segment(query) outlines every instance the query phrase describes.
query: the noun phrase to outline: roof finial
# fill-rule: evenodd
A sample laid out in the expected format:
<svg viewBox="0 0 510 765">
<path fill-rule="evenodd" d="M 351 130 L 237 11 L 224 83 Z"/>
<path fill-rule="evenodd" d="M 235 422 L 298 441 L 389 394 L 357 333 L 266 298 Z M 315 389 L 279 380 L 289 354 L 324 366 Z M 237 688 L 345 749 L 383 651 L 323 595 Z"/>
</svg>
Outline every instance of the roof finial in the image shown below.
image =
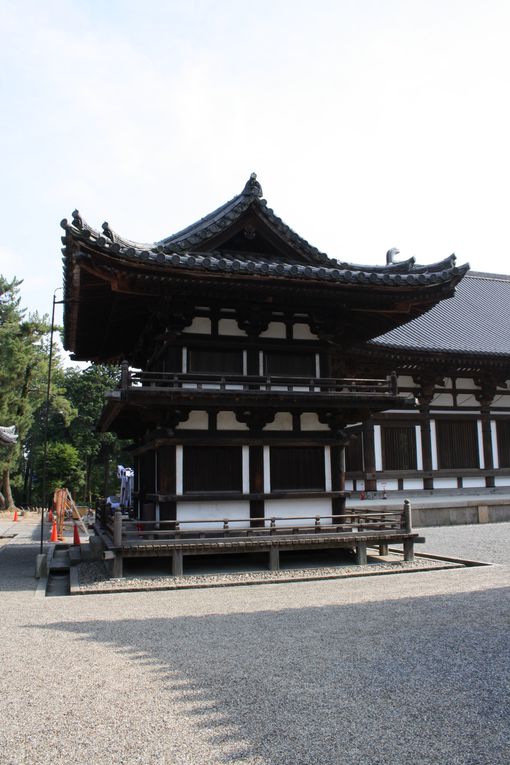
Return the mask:
<svg viewBox="0 0 510 765">
<path fill-rule="evenodd" d="M 102 225 L 103 234 L 113 242 L 114 240 L 114 236 L 109 226 L 108 222 L 104 221 Z"/>
<path fill-rule="evenodd" d="M 394 257 L 400 253 L 399 249 L 397 248 L 392 248 L 386 252 L 386 264 L 389 265 L 394 263 Z"/>
<path fill-rule="evenodd" d="M 72 213 L 73 224 L 78 228 L 81 229 L 83 228 L 83 221 L 77 209 L 75 209 Z"/>
<path fill-rule="evenodd" d="M 256 173 L 251 173 L 250 177 L 247 182 L 243 190 L 243 194 L 254 196 L 260 198 L 264 195 L 260 184 L 257 180 L 257 176 Z"/>
</svg>

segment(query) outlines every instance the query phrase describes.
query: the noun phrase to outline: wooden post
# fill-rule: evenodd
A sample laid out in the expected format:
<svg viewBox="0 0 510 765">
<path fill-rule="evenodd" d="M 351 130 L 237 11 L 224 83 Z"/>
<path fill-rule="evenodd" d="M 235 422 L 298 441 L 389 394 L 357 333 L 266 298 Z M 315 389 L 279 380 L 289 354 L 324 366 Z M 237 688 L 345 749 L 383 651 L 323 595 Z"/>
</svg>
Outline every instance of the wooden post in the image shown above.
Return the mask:
<svg viewBox="0 0 510 765">
<path fill-rule="evenodd" d="M 425 474 L 424 481 L 424 489 L 431 490 L 434 488 L 434 484 L 432 474 L 432 445 L 431 428 L 430 405 L 430 401 L 429 397 L 425 397 L 419 399 L 421 417 L 420 428 L 423 470 Z"/>
<path fill-rule="evenodd" d="M 330 449 L 331 475 L 331 487 L 334 492 L 345 492 L 345 444 L 340 445 L 332 445 Z M 336 497 L 332 499 L 332 515 L 342 515 L 345 511 L 345 495 L 341 497 Z M 339 522 L 338 519 L 333 522 Z"/>
<path fill-rule="evenodd" d="M 494 470 L 494 458 L 492 444 L 492 438 L 490 418 L 490 405 L 481 405 L 481 412 L 482 434 L 482 444 L 484 459 L 484 466 L 486 470 Z M 495 485 L 495 479 L 493 475 L 487 475 L 485 479 L 486 488 L 493 488 Z"/>
<path fill-rule="evenodd" d="M 182 550 L 173 550 L 172 557 L 172 562 L 171 566 L 172 576 L 183 576 L 183 554 Z"/>
<path fill-rule="evenodd" d="M 382 556 L 387 556 L 389 551 L 389 548 L 388 543 L 383 543 L 379 544 L 379 555 Z"/>
<path fill-rule="evenodd" d="M 356 544 L 356 565 L 363 565 L 367 564 L 367 545 L 366 541 L 362 540 L 358 540 Z"/>
<path fill-rule="evenodd" d="M 115 547 L 122 547 L 122 514 L 120 510 L 116 510 L 114 515 L 113 536 L 113 543 Z"/>
<path fill-rule="evenodd" d="M 277 571 L 280 569 L 279 558 L 279 548 L 273 545 L 269 549 L 269 567 L 271 571 Z"/>
<path fill-rule="evenodd" d="M 121 389 L 126 390 L 130 385 L 130 381 L 129 362 L 125 359 L 121 364 Z"/>
<path fill-rule="evenodd" d="M 123 559 L 121 553 L 117 553 L 114 558 L 112 564 L 112 574 L 113 578 L 121 578 L 123 575 Z"/>
<path fill-rule="evenodd" d="M 414 541 L 413 537 L 408 539 L 404 540 L 403 549 L 404 547 L 404 561 L 414 561 Z"/>
<path fill-rule="evenodd" d="M 412 511 L 410 501 L 406 499 L 404 502 L 403 514 L 404 528 L 407 533 L 412 533 Z"/>
<path fill-rule="evenodd" d="M 365 491 L 376 491 L 377 488 L 375 460 L 375 450 L 374 423 L 369 421 L 364 424 L 363 429 L 363 452 L 365 483 Z"/>
</svg>

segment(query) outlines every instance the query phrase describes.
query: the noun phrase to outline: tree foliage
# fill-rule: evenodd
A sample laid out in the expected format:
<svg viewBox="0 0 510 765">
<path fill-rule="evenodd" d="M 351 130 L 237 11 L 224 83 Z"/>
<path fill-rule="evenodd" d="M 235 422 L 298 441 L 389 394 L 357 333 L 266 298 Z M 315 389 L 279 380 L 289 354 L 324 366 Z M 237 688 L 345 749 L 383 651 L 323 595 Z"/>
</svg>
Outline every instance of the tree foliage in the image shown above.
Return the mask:
<svg viewBox="0 0 510 765">
<path fill-rule="evenodd" d="M 47 433 L 47 450 L 46 467 L 48 492 L 61 485 L 72 490 L 74 496 L 81 501 L 90 502 L 95 494 L 104 496 L 117 490 L 114 466 L 124 445 L 112 434 L 96 433 L 96 424 L 103 406 L 106 391 L 117 387 L 118 371 L 114 366 L 94 365 L 84 370 L 65 366 L 54 334 L 52 371 L 48 402 L 46 398 L 50 336 L 50 326 L 47 316 L 27 315 L 21 304 L 20 289 L 21 281 L 0 276 L 0 426 L 15 425 L 19 441 L 13 446 L 0 446 L 0 476 L 1 480 L 0 505 L 25 504 L 31 505 L 45 503 L 48 497 L 43 497 L 44 447 Z M 122 454 L 124 463 L 129 461 Z"/>
</svg>

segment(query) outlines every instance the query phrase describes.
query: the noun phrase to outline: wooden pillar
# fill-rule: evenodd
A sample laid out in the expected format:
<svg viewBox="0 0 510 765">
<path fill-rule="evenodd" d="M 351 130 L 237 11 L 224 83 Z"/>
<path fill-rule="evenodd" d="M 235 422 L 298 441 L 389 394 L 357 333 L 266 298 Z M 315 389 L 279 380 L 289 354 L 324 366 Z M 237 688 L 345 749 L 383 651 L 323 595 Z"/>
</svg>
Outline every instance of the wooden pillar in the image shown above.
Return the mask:
<svg viewBox="0 0 510 765">
<path fill-rule="evenodd" d="M 122 553 L 117 553 L 114 558 L 112 562 L 112 578 L 121 578 L 123 575 L 123 560 Z"/>
<path fill-rule="evenodd" d="M 330 447 L 331 474 L 331 487 L 333 492 L 345 492 L 345 444 L 335 445 Z M 341 497 L 337 497 L 332 499 L 332 515 L 342 515 L 345 511 L 345 496 Z M 340 522 L 340 519 L 333 521 Z"/>
<path fill-rule="evenodd" d="M 263 494 L 264 488 L 264 470 L 263 445 L 250 445 L 249 450 L 249 474 L 250 494 Z M 250 499 L 250 525 L 253 527 L 259 527 L 264 525 L 264 499 Z"/>
<path fill-rule="evenodd" d="M 174 550 L 172 554 L 171 566 L 171 570 L 172 576 L 183 576 L 183 554 L 182 550 Z"/>
<path fill-rule="evenodd" d="M 408 539 L 404 540 L 403 549 L 404 547 L 404 561 L 414 561 L 414 541 L 413 537 Z"/>
<path fill-rule="evenodd" d="M 430 414 L 430 399 L 421 398 L 420 401 L 420 407 L 421 419 L 420 426 L 422 454 L 424 477 L 424 489 L 431 490 L 435 487 L 432 475 L 433 466 L 432 459 L 431 421 Z"/>
<path fill-rule="evenodd" d="M 358 540 L 356 544 L 356 565 L 363 565 L 367 564 L 367 545 L 366 541 L 362 540 Z"/>
<path fill-rule="evenodd" d="M 158 448 L 157 461 L 157 470 L 158 480 L 157 493 L 160 495 L 176 495 L 176 449 L 175 445 L 165 445 Z M 160 517 L 160 521 L 176 521 L 176 500 L 159 501 Z"/>
<path fill-rule="evenodd" d="M 377 487 L 376 476 L 375 451 L 374 426 L 373 422 L 369 421 L 364 424 L 363 431 L 363 453 L 364 461 L 365 483 L 365 491 L 376 491 Z"/>
<path fill-rule="evenodd" d="M 383 543 L 379 544 L 379 555 L 382 556 L 387 556 L 389 551 L 389 547 L 388 543 Z"/>
<path fill-rule="evenodd" d="M 280 553 L 278 546 L 272 545 L 269 551 L 269 567 L 271 571 L 277 571 L 280 569 L 279 556 L 279 551 Z"/>
<path fill-rule="evenodd" d="M 485 469 L 490 470 L 494 470 L 494 459 L 492 443 L 492 438 L 490 418 L 490 404 L 484 403 L 481 407 L 482 441 Z M 495 485 L 495 476 L 485 476 L 485 483 L 487 488 L 493 488 Z"/>
</svg>

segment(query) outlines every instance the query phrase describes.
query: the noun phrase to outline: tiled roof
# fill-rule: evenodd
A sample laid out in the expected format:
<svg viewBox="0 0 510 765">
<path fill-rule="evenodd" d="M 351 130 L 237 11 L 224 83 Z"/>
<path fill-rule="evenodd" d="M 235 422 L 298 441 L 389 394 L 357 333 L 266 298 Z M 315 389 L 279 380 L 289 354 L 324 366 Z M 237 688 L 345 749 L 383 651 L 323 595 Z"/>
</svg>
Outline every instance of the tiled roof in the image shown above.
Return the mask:
<svg viewBox="0 0 510 765">
<path fill-rule="evenodd" d="M 427 351 L 445 351 L 481 355 L 510 355 L 510 276 L 470 271 L 458 285 L 454 296 L 435 305 L 431 310 L 408 323 L 395 329 L 371 341 L 368 345 L 402 350 Z"/>
<path fill-rule="evenodd" d="M 156 266 L 169 272 L 182 270 L 238 273 L 240 275 L 252 275 L 326 281 L 348 284 L 370 284 L 392 287 L 407 287 L 432 286 L 447 283 L 456 284 L 467 271 L 468 265 L 456 267 L 454 255 L 432 265 L 416 265 L 414 258 L 382 266 L 361 265 L 341 262 L 322 253 L 300 237 L 269 209 L 262 197 L 262 189 L 253 173 L 241 193 L 206 217 L 177 233 L 152 244 L 139 244 L 123 238 L 111 230 L 108 223 L 102 223 L 102 233 L 87 225 L 75 209 L 71 223 L 64 219 L 61 224 L 66 232 L 63 242 L 65 246 L 73 242 L 80 242 L 93 249 L 127 262 Z M 219 249 L 208 251 L 207 242 L 239 220 L 251 206 L 255 209 L 260 218 L 306 262 L 293 261 L 291 256 L 285 258 L 261 254 Z M 68 258 L 65 248 L 63 257 Z"/>
</svg>

